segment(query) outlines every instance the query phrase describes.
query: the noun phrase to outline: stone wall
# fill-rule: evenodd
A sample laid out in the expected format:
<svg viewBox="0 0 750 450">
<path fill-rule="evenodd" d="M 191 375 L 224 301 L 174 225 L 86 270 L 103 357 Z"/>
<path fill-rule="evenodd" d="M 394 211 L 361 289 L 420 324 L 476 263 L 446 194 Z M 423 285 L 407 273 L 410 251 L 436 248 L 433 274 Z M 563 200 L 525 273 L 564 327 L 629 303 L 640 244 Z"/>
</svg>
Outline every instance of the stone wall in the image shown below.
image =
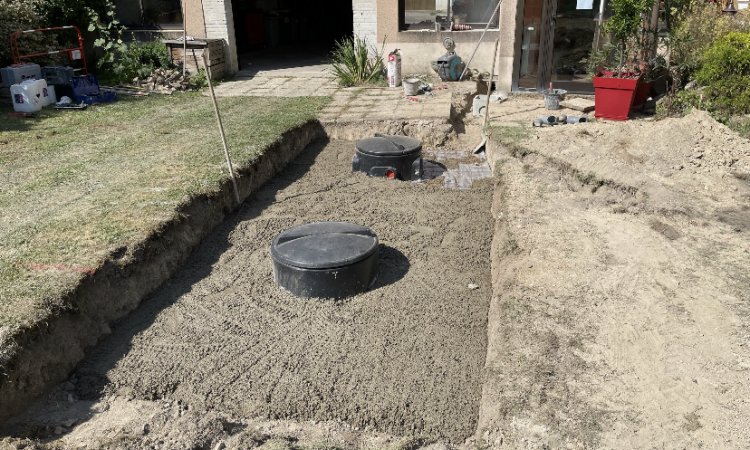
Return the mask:
<svg viewBox="0 0 750 450">
<path fill-rule="evenodd" d="M 371 44 L 375 44 L 377 40 L 377 0 L 353 0 L 353 24 L 354 34 L 366 40 Z"/>
<path fill-rule="evenodd" d="M 207 38 L 223 39 L 225 43 L 226 66 L 227 74 L 233 74 L 239 70 L 235 35 L 234 20 L 232 10 L 232 4 L 231 0 L 203 0 L 203 6 L 204 18 Z"/>
</svg>

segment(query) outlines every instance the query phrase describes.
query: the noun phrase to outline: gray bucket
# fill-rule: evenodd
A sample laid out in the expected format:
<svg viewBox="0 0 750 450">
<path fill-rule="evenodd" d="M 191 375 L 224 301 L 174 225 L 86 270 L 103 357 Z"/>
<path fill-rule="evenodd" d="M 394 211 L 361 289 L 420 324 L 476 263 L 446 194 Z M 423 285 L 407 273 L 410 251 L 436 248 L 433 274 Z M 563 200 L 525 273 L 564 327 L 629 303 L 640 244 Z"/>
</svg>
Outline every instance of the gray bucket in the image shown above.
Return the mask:
<svg viewBox="0 0 750 450">
<path fill-rule="evenodd" d="M 420 78 L 411 78 L 403 80 L 404 92 L 406 96 L 413 96 L 418 95 L 422 82 Z"/>
<path fill-rule="evenodd" d="M 558 89 L 553 89 L 549 90 L 543 90 L 545 105 L 546 109 L 551 110 L 556 110 L 561 108 L 560 101 L 564 99 L 567 92 L 566 90 Z"/>
</svg>

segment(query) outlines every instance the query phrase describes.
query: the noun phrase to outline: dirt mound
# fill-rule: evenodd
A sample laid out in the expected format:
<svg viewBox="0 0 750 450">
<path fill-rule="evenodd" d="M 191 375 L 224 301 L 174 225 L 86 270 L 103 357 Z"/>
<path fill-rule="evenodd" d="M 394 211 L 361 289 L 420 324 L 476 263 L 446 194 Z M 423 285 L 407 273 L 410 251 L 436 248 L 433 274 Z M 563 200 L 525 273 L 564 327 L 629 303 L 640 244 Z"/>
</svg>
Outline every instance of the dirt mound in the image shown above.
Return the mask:
<svg viewBox="0 0 750 450">
<path fill-rule="evenodd" d="M 532 131 L 521 147 L 497 154 L 499 186 L 494 212 L 499 219 L 493 245 L 493 273 L 495 292 L 490 312 L 487 372 L 476 442 L 496 448 L 602 448 L 621 449 L 644 448 L 692 449 L 705 448 L 746 448 L 750 445 L 747 377 L 750 359 L 747 343 L 750 326 L 750 248 L 749 183 L 736 173 L 747 167 L 749 144 L 703 113 L 697 111 L 685 118 L 660 121 L 602 122 Z"/>
</svg>

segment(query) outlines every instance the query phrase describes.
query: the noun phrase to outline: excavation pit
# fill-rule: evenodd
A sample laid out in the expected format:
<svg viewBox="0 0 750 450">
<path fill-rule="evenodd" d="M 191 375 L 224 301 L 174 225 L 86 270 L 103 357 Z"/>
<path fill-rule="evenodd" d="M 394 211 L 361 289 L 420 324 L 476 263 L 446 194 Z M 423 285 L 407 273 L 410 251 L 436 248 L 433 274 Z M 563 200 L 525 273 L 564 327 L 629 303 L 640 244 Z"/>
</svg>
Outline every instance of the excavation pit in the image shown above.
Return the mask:
<svg viewBox="0 0 750 450">
<path fill-rule="evenodd" d="M 491 295 L 490 252 L 494 223 L 490 210 L 494 186 L 488 179 L 473 184 L 469 190 L 445 189 L 440 182 L 414 183 L 389 183 L 350 170 L 354 141 L 323 143 L 306 150 L 274 179 L 250 197 L 243 207 L 202 242 L 179 272 L 121 323 L 93 350 L 76 371 L 74 396 L 81 399 L 116 398 L 153 401 L 164 398 L 201 411 L 210 410 L 235 418 L 281 419 L 304 422 L 335 421 L 355 428 L 376 430 L 395 435 L 435 439 L 459 444 L 476 432 L 487 343 L 487 319 Z M 280 234 L 299 225 L 332 221 L 358 224 L 377 231 L 379 267 L 377 278 L 371 289 L 343 300 L 301 299 L 275 285 L 271 241 Z"/>
</svg>

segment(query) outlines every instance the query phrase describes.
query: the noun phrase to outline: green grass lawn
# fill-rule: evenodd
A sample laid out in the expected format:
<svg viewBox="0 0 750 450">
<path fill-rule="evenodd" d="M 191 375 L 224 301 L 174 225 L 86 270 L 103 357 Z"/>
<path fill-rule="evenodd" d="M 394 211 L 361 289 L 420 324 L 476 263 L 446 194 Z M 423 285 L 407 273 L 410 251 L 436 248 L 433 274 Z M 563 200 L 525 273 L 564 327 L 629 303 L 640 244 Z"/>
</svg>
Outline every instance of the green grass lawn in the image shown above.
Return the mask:
<svg viewBox="0 0 750 450">
<path fill-rule="evenodd" d="M 50 312 L 62 307 L 61 296 L 75 287 L 82 277 L 94 270 L 117 248 L 135 245 L 176 215 L 176 209 L 197 194 L 216 192 L 227 173 L 210 99 L 196 92 L 136 99 L 124 99 L 114 104 L 92 107 L 85 111 L 65 111 L 45 110 L 39 119 L 26 119 L 9 116 L 10 107 L 0 106 L 0 344 L 15 331 L 49 317 Z M 235 167 L 246 166 L 285 131 L 313 119 L 328 100 L 319 98 L 245 98 L 219 99 Z"/>
</svg>

